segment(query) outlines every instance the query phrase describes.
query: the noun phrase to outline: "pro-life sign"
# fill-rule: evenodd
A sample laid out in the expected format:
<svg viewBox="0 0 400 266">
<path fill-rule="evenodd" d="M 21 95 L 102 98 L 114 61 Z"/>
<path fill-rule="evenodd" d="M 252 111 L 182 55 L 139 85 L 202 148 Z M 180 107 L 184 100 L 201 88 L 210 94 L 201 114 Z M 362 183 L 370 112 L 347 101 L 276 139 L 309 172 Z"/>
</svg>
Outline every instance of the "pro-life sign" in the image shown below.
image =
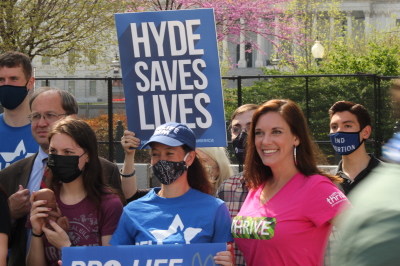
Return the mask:
<svg viewBox="0 0 400 266">
<path fill-rule="evenodd" d="M 226 243 L 211 243 L 209 244 L 191 244 L 161 245 L 149 245 L 113 246 L 99 246 L 62 248 L 62 262 L 63 266 L 216 266 L 213 258 L 218 252 L 226 250 Z"/>
<path fill-rule="evenodd" d="M 115 18 L 118 38 L 128 123 L 128 129 L 136 133 L 142 144 L 146 142 L 153 133 L 156 127 L 167 122 L 178 122 L 187 124 L 195 133 L 198 147 L 208 147 L 227 146 L 222 89 L 213 9 L 197 9 L 193 10 L 163 11 L 115 14 Z"/>
</svg>

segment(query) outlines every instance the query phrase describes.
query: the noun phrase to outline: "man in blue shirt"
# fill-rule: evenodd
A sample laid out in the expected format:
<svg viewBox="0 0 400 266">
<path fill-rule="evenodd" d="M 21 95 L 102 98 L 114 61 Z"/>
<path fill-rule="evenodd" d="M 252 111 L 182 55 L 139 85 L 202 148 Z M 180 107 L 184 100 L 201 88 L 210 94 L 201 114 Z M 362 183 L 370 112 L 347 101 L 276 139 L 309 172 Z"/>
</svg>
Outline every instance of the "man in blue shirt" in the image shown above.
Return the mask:
<svg viewBox="0 0 400 266">
<path fill-rule="evenodd" d="M 0 115 L 0 136 L 3 136 L 0 140 L 0 170 L 19 160 L 30 156 L 37 152 L 38 145 L 32 136 L 30 124 L 28 117 L 30 113 L 28 93 L 33 89 L 35 79 L 32 75 L 32 66 L 28 57 L 24 54 L 19 52 L 12 51 L 0 54 L 0 102 L 4 109 L 4 113 Z"/>
</svg>

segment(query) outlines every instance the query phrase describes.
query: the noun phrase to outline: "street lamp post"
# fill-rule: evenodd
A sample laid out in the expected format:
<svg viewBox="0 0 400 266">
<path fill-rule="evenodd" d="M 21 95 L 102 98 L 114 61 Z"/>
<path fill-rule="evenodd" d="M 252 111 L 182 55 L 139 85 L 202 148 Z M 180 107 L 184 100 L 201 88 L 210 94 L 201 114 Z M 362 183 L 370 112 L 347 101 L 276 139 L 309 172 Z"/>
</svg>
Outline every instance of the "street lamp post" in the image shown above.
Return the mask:
<svg viewBox="0 0 400 266">
<path fill-rule="evenodd" d="M 120 64 L 119 58 L 117 54 L 115 54 L 115 59 L 111 62 L 111 66 L 113 70 L 113 75 L 116 79 L 119 76 Z"/>
<path fill-rule="evenodd" d="M 276 70 L 278 65 L 279 64 L 281 59 L 279 57 L 278 59 L 278 54 L 277 52 L 276 56 L 277 57 L 271 60 L 271 65 L 273 65 Z"/>
<path fill-rule="evenodd" d="M 322 59 L 324 55 L 325 50 L 323 46 L 321 45 L 320 41 L 317 40 L 313 46 L 312 45 L 311 51 L 314 58 L 317 63 L 318 66 L 319 64 L 319 62 L 323 60 Z"/>
<path fill-rule="evenodd" d="M 120 78 L 120 70 L 121 68 L 119 58 L 117 54 L 116 52 L 114 60 L 111 63 L 111 65 L 113 73 L 113 82 L 112 84 L 113 88 L 118 88 L 118 93 L 117 97 L 119 98 L 123 97 L 121 90 L 122 85 L 121 80 L 120 80 L 116 78 Z"/>
</svg>

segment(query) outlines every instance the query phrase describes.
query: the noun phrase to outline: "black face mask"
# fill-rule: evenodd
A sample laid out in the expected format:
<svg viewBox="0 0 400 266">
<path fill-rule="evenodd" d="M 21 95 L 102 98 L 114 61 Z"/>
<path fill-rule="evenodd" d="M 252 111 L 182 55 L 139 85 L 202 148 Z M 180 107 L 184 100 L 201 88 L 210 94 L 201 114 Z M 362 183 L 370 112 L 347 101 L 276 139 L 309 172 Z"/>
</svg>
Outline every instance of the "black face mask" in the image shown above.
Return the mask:
<svg viewBox="0 0 400 266">
<path fill-rule="evenodd" d="M 165 185 L 169 185 L 176 181 L 184 172 L 188 170 L 188 168 L 185 161 L 189 153 L 187 153 L 184 158 L 183 161 L 177 162 L 168 161 L 164 160 L 160 160 L 155 164 L 151 166 L 152 173 L 160 182 L 161 183 Z"/>
<path fill-rule="evenodd" d="M 16 108 L 23 102 L 27 95 L 28 91 L 27 87 L 26 87 L 29 81 L 28 79 L 28 82 L 24 85 L 26 86 L 20 86 L 6 85 L 0 86 L 0 101 L 3 107 L 7 109 L 12 110 Z"/>
<path fill-rule="evenodd" d="M 247 139 L 247 133 L 243 131 L 232 141 L 232 143 L 234 148 L 234 152 L 236 157 L 240 164 L 244 164 L 245 154 L 245 150 Z"/>
<path fill-rule="evenodd" d="M 80 156 L 67 156 L 63 155 L 49 154 L 48 159 L 47 165 L 51 170 L 53 175 L 57 178 L 63 183 L 69 183 L 73 181 L 79 177 L 82 172 L 78 167 L 79 163 L 79 158 L 86 154 L 84 153 Z"/>
</svg>

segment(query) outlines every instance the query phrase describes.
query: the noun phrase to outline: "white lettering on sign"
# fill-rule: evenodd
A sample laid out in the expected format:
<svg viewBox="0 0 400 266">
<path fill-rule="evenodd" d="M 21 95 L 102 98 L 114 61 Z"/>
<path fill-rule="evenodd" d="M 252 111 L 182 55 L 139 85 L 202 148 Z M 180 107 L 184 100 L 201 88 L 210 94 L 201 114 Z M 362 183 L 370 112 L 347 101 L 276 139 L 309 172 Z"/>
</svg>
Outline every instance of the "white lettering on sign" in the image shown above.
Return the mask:
<svg viewBox="0 0 400 266">
<path fill-rule="evenodd" d="M 195 95 L 191 94 L 172 94 L 168 100 L 165 95 L 152 95 L 152 102 L 144 102 L 144 98 L 141 94 L 138 97 L 139 117 L 141 129 L 146 130 L 153 130 L 161 124 L 161 114 L 166 122 L 177 121 L 177 108 L 179 105 L 181 123 L 186 123 L 189 128 L 209 128 L 212 124 L 212 116 L 203 105 L 210 103 L 210 99 L 208 95 L 204 93 L 200 93 Z M 187 108 L 187 102 L 194 102 L 196 108 L 204 117 L 197 117 L 195 121 L 187 121 L 187 116 L 193 113 L 192 108 Z M 153 114 L 146 114 L 145 105 L 149 104 L 153 106 Z M 154 115 L 155 124 L 147 123 L 147 115 Z"/>
<path fill-rule="evenodd" d="M 142 264 L 140 260 L 134 260 L 133 262 L 133 266 L 182 266 L 183 264 L 183 259 L 157 259 L 153 260 L 151 259 Z M 99 261 L 89 261 L 86 263 L 83 261 L 73 261 L 71 265 L 72 266 L 121 266 L 121 263 L 115 260 L 110 260 L 103 264 Z"/>
<path fill-rule="evenodd" d="M 149 28 L 152 35 L 156 43 L 157 49 L 157 55 L 160 57 L 164 56 L 164 47 L 166 39 L 165 29 L 168 28 L 168 34 L 170 45 L 170 51 L 172 56 L 180 56 L 187 53 L 190 55 L 204 55 L 204 49 L 195 49 L 195 42 L 200 39 L 200 35 L 193 32 L 193 28 L 201 25 L 199 18 L 192 20 L 186 20 L 185 23 L 178 21 L 162 21 L 159 26 L 159 31 L 153 22 L 144 22 L 140 24 L 140 26 L 142 32 L 140 37 L 138 33 L 138 27 L 136 23 L 131 23 L 130 25 L 132 36 L 133 49 L 135 58 L 141 58 L 140 45 L 141 43 L 144 50 L 145 57 L 152 57 L 150 42 Z M 177 47 L 179 43 L 181 47 Z"/>
</svg>

